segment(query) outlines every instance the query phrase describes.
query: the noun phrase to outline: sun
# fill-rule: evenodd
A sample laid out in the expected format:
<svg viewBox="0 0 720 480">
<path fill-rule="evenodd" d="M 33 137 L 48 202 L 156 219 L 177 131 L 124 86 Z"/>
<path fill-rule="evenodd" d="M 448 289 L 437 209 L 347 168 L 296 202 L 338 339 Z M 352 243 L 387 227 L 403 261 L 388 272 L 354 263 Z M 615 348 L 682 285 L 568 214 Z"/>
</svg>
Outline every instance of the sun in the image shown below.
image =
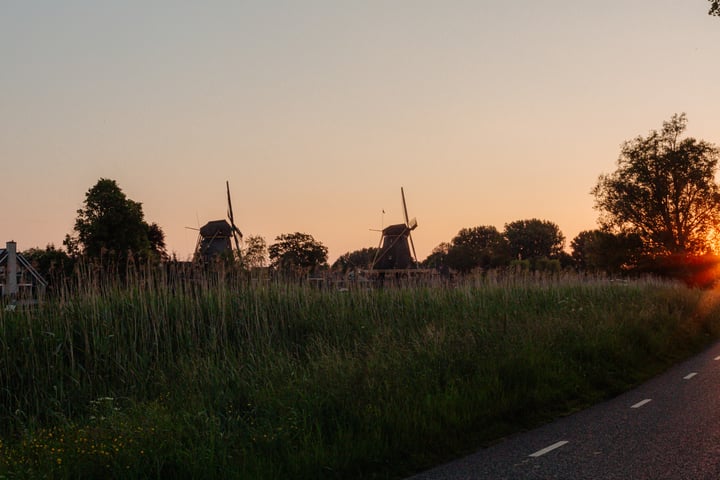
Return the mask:
<svg viewBox="0 0 720 480">
<path fill-rule="evenodd" d="M 720 255 L 720 226 L 716 226 L 711 228 L 706 238 L 706 242 L 708 249 L 708 253 L 716 255 Z"/>
</svg>

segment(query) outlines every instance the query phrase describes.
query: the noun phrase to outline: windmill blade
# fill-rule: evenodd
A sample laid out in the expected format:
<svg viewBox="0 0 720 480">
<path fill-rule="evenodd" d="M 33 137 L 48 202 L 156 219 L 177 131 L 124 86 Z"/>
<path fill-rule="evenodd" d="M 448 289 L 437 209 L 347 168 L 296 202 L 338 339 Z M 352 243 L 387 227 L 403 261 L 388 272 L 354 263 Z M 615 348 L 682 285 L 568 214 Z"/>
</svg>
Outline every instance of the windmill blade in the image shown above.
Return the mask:
<svg viewBox="0 0 720 480">
<path fill-rule="evenodd" d="M 242 234 L 235 224 L 234 219 L 231 198 L 229 186 L 229 181 L 226 181 L 227 196 L 228 202 L 228 215 L 234 241 L 238 255 L 240 254 L 240 247 L 238 238 L 238 234 L 242 239 Z"/>
<path fill-rule="evenodd" d="M 415 250 L 414 244 L 411 233 L 409 232 L 408 231 L 408 236 L 412 250 L 413 256 L 416 266 L 417 266 L 418 262 Z"/>
<path fill-rule="evenodd" d="M 237 231 L 239 234 L 239 231 L 236 226 L 234 222 L 234 217 L 232 205 L 230 192 L 229 185 L 229 181 L 226 181 L 227 196 L 228 204 L 228 209 L 227 214 L 233 231 Z M 242 236 L 241 232 L 239 236 Z"/>
<path fill-rule="evenodd" d="M 227 214 L 232 226 L 234 226 L 234 217 L 232 207 L 230 191 L 229 186 L 229 181 L 226 181 L 227 196 L 228 206 L 228 210 Z"/>
<path fill-rule="evenodd" d="M 401 186 L 401 192 L 403 207 L 404 216 L 406 225 L 409 225 L 409 220 L 406 203 L 403 186 L 402 188 Z"/>
<path fill-rule="evenodd" d="M 384 251 L 381 256 L 382 248 L 383 236 L 381 235 L 380 241 L 376 250 L 372 263 L 371 269 L 375 269 L 374 268 L 376 264 L 384 254 Z"/>
</svg>

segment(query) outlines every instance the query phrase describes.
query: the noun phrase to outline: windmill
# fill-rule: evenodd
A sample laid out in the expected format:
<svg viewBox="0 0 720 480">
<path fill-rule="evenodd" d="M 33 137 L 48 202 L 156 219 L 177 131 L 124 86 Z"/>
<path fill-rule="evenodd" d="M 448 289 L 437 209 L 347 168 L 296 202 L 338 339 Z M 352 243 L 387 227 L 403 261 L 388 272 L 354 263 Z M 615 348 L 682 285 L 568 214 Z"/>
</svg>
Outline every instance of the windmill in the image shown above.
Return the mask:
<svg viewBox="0 0 720 480">
<path fill-rule="evenodd" d="M 391 225 L 382 229 L 382 233 L 380 243 L 373 264 L 373 270 L 391 270 L 417 268 L 417 259 L 411 233 L 418 225 L 416 218 L 409 219 L 407 207 L 403 188 L 401 186 L 401 193 L 404 217 L 405 223 Z"/>
<path fill-rule="evenodd" d="M 228 209 L 227 214 L 230 221 L 230 224 L 238 258 L 240 257 L 240 246 L 238 237 L 242 240 L 242 234 L 234 222 L 234 217 L 233 212 L 230 192 L 229 185 L 229 181 L 226 181 L 226 185 L 228 205 Z"/>
<path fill-rule="evenodd" d="M 199 233 L 195 251 L 195 259 L 207 262 L 216 257 L 233 253 L 233 241 L 238 259 L 240 255 L 240 241 L 242 238 L 242 233 L 235 224 L 230 192 L 229 184 L 226 180 L 227 198 L 228 205 L 227 214 L 229 222 L 224 219 L 211 221 L 199 228 Z"/>
</svg>

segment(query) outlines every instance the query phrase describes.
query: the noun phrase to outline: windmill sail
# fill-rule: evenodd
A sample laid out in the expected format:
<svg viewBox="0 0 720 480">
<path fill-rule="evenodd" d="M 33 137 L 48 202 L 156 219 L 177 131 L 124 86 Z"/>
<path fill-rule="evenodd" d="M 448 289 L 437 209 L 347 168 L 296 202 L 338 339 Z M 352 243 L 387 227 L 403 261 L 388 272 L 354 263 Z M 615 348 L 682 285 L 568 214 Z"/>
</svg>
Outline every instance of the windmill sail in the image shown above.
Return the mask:
<svg viewBox="0 0 720 480">
<path fill-rule="evenodd" d="M 417 267 L 417 262 L 414 244 L 411 233 L 417 226 L 417 221 L 414 217 L 411 221 L 408 216 L 407 205 L 403 188 L 401 186 L 401 193 L 403 212 L 405 223 L 391 225 L 387 227 L 383 228 L 379 248 L 373 263 L 373 269 L 380 270 L 405 269 Z"/>
<path fill-rule="evenodd" d="M 214 220 L 207 223 L 200 228 L 195 254 L 195 259 L 204 262 L 208 262 L 218 257 L 223 256 L 231 255 L 233 251 L 233 243 L 238 259 L 240 256 L 240 241 L 243 235 L 235 223 L 233 210 L 229 186 L 229 182 L 226 181 L 227 201 L 227 214 L 228 220 Z"/>
<path fill-rule="evenodd" d="M 230 224 L 235 245 L 238 257 L 240 257 L 240 246 L 238 236 L 242 239 L 242 233 L 235 224 L 229 186 L 229 181 L 226 181 L 227 194 L 228 206 L 228 217 L 230 221 Z"/>
</svg>

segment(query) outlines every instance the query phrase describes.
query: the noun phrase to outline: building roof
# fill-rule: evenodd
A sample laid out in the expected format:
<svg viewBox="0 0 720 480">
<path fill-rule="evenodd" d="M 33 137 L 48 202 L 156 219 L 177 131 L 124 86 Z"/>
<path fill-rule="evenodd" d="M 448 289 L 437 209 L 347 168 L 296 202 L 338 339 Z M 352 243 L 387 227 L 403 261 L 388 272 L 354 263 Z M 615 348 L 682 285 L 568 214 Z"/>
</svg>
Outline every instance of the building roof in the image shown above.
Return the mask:
<svg viewBox="0 0 720 480">
<path fill-rule="evenodd" d="M 225 220 L 216 220 L 209 222 L 200 228 L 200 232 L 201 236 L 206 238 L 211 237 L 228 237 L 232 235 L 232 228 L 229 223 Z"/>
</svg>

